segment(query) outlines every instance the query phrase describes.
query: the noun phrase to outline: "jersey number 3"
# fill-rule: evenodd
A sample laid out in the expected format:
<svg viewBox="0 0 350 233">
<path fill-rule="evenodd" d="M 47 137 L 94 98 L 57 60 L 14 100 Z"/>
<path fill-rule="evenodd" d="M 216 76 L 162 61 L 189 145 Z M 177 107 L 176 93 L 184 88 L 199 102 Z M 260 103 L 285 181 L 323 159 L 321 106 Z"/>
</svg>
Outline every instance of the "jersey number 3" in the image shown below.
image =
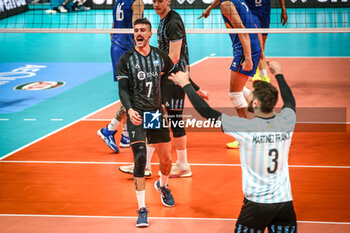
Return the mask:
<svg viewBox="0 0 350 233">
<path fill-rule="evenodd" d="M 269 152 L 269 156 L 273 157 L 272 158 L 272 162 L 273 162 L 272 166 L 274 167 L 268 167 L 267 169 L 268 173 L 273 174 L 271 173 L 275 173 L 278 167 L 278 150 L 276 149 L 271 149 Z"/>
</svg>

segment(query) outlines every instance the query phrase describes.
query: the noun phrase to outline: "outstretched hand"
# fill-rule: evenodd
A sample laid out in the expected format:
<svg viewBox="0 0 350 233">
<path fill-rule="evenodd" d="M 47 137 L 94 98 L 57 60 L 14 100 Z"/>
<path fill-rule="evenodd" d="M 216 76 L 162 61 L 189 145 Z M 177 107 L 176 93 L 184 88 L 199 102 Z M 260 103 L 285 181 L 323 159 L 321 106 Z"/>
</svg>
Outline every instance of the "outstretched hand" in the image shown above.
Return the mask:
<svg viewBox="0 0 350 233">
<path fill-rule="evenodd" d="M 197 19 L 201 19 L 202 17 L 207 18 L 210 14 L 210 10 L 206 9 L 202 12 L 202 15 Z"/>
<path fill-rule="evenodd" d="M 176 73 L 171 73 L 171 74 L 168 78 L 175 83 L 180 86 L 183 87 L 190 83 L 189 78 L 189 66 L 186 66 L 186 72 L 179 71 L 175 74 Z"/>
<path fill-rule="evenodd" d="M 200 89 L 197 91 L 197 94 L 203 98 L 203 99 L 208 101 L 209 99 L 209 93 L 207 91 Z"/>
<path fill-rule="evenodd" d="M 270 71 L 273 75 L 282 74 L 282 68 L 280 64 L 278 62 L 274 61 L 268 61 L 266 62 L 270 70 Z"/>
</svg>

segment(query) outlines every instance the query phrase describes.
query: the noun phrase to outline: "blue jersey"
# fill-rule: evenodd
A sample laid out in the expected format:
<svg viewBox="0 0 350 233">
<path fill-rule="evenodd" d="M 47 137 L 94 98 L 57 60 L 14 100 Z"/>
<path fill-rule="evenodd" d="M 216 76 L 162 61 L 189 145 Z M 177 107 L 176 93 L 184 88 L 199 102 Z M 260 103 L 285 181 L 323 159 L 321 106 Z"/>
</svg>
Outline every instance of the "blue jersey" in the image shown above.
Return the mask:
<svg viewBox="0 0 350 233">
<path fill-rule="evenodd" d="M 254 14 L 268 14 L 268 16 L 270 16 L 271 2 L 270 0 L 245 0 L 249 8 L 252 12 Z"/>
<path fill-rule="evenodd" d="M 135 0 L 117 0 L 113 8 L 113 21 L 114 27 L 112 28 L 133 28 L 132 16 L 133 14 L 132 9 L 132 5 L 134 1 Z M 133 47 L 133 34 L 113 34 L 113 37 L 112 42 L 118 46 L 125 49 L 126 50 L 128 50 Z"/>
<path fill-rule="evenodd" d="M 256 23 L 247 5 L 244 0 L 221 0 L 221 2 L 227 1 L 231 1 L 234 4 L 239 15 L 245 28 L 256 28 Z M 253 54 L 258 52 L 262 50 L 261 49 L 259 41 L 257 34 L 249 34 L 251 43 L 251 53 Z M 238 34 L 230 34 L 230 36 L 234 50 L 237 52 L 239 51 L 243 51 L 243 48 L 238 36 Z M 225 22 L 226 27 L 229 28 L 234 28 L 233 26 L 227 18 L 223 15 L 222 15 Z"/>
</svg>

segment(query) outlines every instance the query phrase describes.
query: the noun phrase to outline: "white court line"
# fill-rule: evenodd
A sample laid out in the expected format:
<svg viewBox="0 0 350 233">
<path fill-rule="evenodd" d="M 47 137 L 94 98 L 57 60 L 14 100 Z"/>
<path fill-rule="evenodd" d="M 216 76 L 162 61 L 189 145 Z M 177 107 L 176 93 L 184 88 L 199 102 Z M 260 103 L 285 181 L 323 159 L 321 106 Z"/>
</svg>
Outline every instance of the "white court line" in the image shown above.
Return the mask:
<svg viewBox="0 0 350 233">
<path fill-rule="evenodd" d="M 49 120 L 53 121 L 63 121 L 63 119 L 61 118 L 53 118 Z"/>
<path fill-rule="evenodd" d="M 50 133 L 23 146 L 1 157 L 0 156 L 0 161 L 25 148 L 48 137 L 70 126 L 80 121 L 87 121 L 91 119 L 84 119 L 98 112 L 102 111 L 107 108 L 121 101 L 119 100 L 118 100 L 97 110 L 77 120 Z M 205 57 L 189 65 L 192 66 L 196 65 L 199 63 L 209 58 L 207 57 Z M 111 120 L 110 118 L 109 120 Z"/>
<path fill-rule="evenodd" d="M 209 58 L 211 58 L 207 56 L 191 64 L 190 65 L 190 66 L 194 66 L 200 63 Z"/>
<path fill-rule="evenodd" d="M 0 160 L 0 163 L 30 163 L 35 164 L 33 163 L 46 164 L 78 164 L 99 165 L 118 165 L 133 164 L 133 162 L 132 161 L 128 162 L 97 162 L 77 161 L 30 161 L 10 160 Z M 294 168 L 319 168 L 338 169 L 350 169 L 350 166 L 337 166 L 317 165 L 289 165 L 289 167 Z M 189 163 L 189 165 L 194 166 L 201 166 L 232 167 L 239 167 L 242 165 L 240 164 L 215 164 L 195 163 Z M 159 163 L 151 163 L 151 165 L 159 165 Z M 172 164 L 175 165 L 175 163 Z"/>
<path fill-rule="evenodd" d="M 110 119 L 83 119 L 80 121 L 111 121 L 111 117 Z"/>
<path fill-rule="evenodd" d="M 21 150 L 46 138 L 68 127 L 75 124 L 76 123 L 87 117 L 88 117 L 98 112 L 103 110 L 116 103 L 120 102 L 120 100 L 118 100 L 114 102 L 99 109 L 77 120 L 58 129 L 31 142 L 15 150 L 0 158 L 0 162 L 4 159 Z"/>
<path fill-rule="evenodd" d="M 44 215 L 24 214 L 0 214 L 0 217 L 38 217 L 59 218 L 89 218 L 110 219 L 135 219 L 138 217 L 134 216 L 98 216 L 76 215 Z M 214 221 L 235 221 L 238 219 L 230 218 L 201 218 L 179 217 L 149 217 L 149 219 L 168 220 L 185 220 Z M 299 223 L 321 224 L 342 225 L 350 225 L 350 222 L 337 222 L 315 221 L 296 221 Z"/>
</svg>

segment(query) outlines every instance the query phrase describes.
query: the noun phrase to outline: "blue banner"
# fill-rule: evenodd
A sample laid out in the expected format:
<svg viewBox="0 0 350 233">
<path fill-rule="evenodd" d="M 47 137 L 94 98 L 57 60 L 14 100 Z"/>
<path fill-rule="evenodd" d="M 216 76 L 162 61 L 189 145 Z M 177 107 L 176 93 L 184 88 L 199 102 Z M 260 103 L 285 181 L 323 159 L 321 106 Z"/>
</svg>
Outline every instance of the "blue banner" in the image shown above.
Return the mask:
<svg viewBox="0 0 350 233">
<path fill-rule="evenodd" d="M 12 113 L 21 111 L 70 89 L 112 70 L 111 63 L 4 63 L 0 65 L 0 113 Z"/>
</svg>

